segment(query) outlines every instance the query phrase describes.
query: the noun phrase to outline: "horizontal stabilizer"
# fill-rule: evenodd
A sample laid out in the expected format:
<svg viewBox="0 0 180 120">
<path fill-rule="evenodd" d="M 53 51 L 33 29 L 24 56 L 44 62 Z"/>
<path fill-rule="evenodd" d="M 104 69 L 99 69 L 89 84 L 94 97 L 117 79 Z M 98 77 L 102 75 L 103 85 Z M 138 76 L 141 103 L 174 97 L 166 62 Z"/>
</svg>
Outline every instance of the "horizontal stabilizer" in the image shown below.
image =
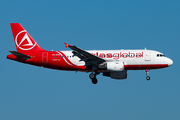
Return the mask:
<svg viewBox="0 0 180 120">
<path fill-rule="evenodd" d="M 28 59 L 31 58 L 30 56 L 20 53 L 16 51 L 8 51 L 10 52 L 17 57 L 20 58 Z"/>
</svg>

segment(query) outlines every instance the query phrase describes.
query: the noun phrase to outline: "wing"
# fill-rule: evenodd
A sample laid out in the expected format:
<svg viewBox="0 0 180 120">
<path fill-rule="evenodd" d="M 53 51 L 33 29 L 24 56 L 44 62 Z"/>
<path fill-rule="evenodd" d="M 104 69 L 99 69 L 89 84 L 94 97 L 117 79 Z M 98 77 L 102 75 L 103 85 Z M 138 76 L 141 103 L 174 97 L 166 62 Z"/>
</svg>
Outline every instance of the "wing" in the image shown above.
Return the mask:
<svg viewBox="0 0 180 120">
<path fill-rule="evenodd" d="M 75 55 L 73 56 L 76 56 L 80 58 L 80 61 L 84 61 L 85 62 L 85 66 L 93 66 L 93 65 L 97 66 L 102 63 L 106 61 L 104 59 L 94 55 L 88 52 L 77 47 L 73 45 L 70 45 L 66 43 L 65 42 L 66 48 L 68 47 L 72 49 L 73 51 L 71 52 Z"/>
</svg>

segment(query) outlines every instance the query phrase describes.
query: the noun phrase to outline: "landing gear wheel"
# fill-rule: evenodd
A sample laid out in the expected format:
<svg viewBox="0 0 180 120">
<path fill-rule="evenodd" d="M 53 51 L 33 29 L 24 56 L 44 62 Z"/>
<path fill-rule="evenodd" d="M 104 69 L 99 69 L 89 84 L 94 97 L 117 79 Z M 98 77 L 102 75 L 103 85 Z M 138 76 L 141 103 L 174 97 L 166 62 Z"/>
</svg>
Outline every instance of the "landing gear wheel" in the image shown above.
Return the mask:
<svg viewBox="0 0 180 120">
<path fill-rule="evenodd" d="M 89 75 L 90 79 L 94 79 L 96 75 L 92 73 Z"/>
<path fill-rule="evenodd" d="M 98 82 L 96 78 L 92 78 L 94 79 L 91 79 L 93 84 L 97 84 L 97 82 Z"/>
<path fill-rule="evenodd" d="M 148 80 L 150 80 L 150 77 L 148 76 L 145 78 Z"/>
<path fill-rule="evenodd" d="M 92 81 L 93 84 L 97 84 L 98 80 L 97 82 L 96 75 L 98 74 L 94 73 L 96 74 L 92 73 L 89 75 L 89 76 Z"/>
<path fill-rule="evenodd" d="M 149 82 L 150 78 L 149 75 L 148 77 L 149 73 L 149 70 L 147 68 L 145 71 L 147 76 L 146 78 Z"/>
</svg>

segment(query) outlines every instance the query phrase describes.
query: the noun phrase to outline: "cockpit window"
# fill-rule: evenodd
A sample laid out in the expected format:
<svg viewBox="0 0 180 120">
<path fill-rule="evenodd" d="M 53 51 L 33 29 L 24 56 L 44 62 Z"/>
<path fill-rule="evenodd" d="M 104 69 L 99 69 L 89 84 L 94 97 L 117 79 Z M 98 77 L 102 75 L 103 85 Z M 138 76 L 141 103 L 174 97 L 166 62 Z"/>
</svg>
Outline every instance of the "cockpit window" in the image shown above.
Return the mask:
<svg viewBox="0 0 180 120">
<path fill-rule="evenodd" d="M 165 57 L 165 55 L 161 54 L 157 54 L 157 57 Z"/>
</svg>

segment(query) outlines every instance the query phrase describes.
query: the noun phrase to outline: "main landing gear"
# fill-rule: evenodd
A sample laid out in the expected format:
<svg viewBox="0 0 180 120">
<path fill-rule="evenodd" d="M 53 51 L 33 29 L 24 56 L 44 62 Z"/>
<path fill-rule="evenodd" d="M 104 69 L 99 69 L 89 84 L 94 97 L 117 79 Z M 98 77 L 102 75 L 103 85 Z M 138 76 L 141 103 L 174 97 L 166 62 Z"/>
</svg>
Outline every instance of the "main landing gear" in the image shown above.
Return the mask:
<svg viewBox="0 0 180 120">
<path fill-rule="evenodd" d="M 93 84 L 97 84 L 98 81 L 97 80 L 96 75 L 100 73 L 97 72 L 93 73 L 93 71 L 89 76 L 92 81 Z"/>
<path fill-rule="evenodd" d="M 149 82 L 150 78 L 149 75 L 148 77 L 149 73 L 148 69 L 146 70 L 145 70 L 147 77 L 146 78 Z"/>
</svg>

